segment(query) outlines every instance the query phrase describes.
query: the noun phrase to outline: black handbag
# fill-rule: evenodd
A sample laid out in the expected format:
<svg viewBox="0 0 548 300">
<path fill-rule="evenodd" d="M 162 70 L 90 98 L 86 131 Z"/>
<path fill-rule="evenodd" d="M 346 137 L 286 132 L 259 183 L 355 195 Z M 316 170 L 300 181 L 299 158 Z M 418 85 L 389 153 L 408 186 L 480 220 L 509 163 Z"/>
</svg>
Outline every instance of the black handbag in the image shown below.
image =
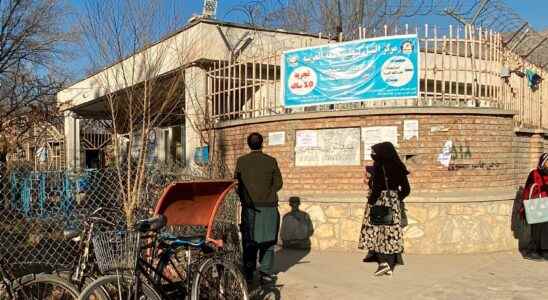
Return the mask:
<svg viewBox="0 0 548 300">
<path fill-rule="evenodd" d="M 375 225 L 394 225 L 394 210 L 392 207 L 383 205 L 373 205 L 370 209 L 370 224 Z M 385 171 L 383 166 L 383 173 L 385 181 L 386 189 L 385 193 L 381 193 L 381 197 L 387 197 L 390 193 L 389 189 L 388 182 Z"/>
<path fill-rule="evenodd" d="M 393 225 L 394 223 L 394 211 L 391 207 L 387 206 L 379 205 L 375 205 L 371 207 L 370 216 L 370 223 L 373 225 Z"/>
</svg>

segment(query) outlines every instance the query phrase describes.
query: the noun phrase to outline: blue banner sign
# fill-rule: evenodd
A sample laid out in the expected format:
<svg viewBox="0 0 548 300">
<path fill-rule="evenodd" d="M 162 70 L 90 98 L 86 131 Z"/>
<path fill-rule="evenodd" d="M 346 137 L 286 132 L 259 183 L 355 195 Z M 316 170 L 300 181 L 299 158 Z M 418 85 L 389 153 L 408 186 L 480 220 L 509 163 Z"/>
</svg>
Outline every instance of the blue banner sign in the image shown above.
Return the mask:
<svg viewBox="0 0 548 300">
<path fill-rule="evenodd" d="M 416 35 L 401 35 L 387 37 L 368 39 L 286 51 L 282 57 L 282 100 L 285 107 L 294 107 L 374 100 L 413 98 L 418 97 L 419 91 L 419 43 Z"/>
</svg>

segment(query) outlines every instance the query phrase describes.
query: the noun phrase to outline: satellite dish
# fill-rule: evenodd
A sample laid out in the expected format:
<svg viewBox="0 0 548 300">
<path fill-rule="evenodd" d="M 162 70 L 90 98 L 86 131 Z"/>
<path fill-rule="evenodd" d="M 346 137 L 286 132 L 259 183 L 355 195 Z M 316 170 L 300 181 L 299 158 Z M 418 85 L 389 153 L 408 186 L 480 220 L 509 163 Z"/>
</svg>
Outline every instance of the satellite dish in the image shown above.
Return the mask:
<svg viewBox="0 0 548 300">
<path fill-rule="evenodd" d="M 207 18 L 215 18 L 218 4 L 218 0 L 204 0 L 203 5 L 203 11 L 202 15 Z"/>
</svg>

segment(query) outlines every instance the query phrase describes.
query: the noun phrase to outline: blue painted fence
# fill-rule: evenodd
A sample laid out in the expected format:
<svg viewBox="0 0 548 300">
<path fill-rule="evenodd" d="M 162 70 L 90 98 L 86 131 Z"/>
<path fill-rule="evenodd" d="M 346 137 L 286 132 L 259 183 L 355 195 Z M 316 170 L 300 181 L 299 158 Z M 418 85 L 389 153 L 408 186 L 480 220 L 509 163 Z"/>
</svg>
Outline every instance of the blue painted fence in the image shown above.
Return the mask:
<svg viewBox="0 0 548 300">
<path fill-rule="evenodd" d="M 70 216 L 75 208 L 76 202 L 76 195 L 86 191 L 89 187 L 89 171 L 79 176 L 72 175 L 65 171 L 48 171 L 44 172 L 28 171 L 13 171 L 10 175 L 10 183 L 11 205 L 12 208 L 28 218 L 34 218 L 45 219 L 52 216 Z"/>
</svg>

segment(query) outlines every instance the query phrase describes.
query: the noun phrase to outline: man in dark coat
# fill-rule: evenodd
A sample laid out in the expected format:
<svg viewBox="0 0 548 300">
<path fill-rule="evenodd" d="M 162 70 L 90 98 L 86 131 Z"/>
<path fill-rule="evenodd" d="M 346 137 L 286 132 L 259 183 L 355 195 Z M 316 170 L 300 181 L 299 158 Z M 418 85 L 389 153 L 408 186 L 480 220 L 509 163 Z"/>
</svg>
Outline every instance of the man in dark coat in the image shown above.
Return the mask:
<svg viewBox="0 0 548 300">
<path fill-rule="evenodd" d="M 260 266 L 260 278 L 263 283 L 273 281 L 274 247 L 277 241 L 280 218 L 278 210 L 278 198 L 277 193 L 282 187 L 283 183 L 282 178 L 276 159 L 262 152 L 263 137 L 258 133 L 253 133 L 248 136 L 247 142 L 251 152 L 238 158 L 235 171 L 235 177 L 238 181 L 238 192 L 242 205 L 242 222 L 241 226 L 243 249 L 244 270 L 247 281 L 251 281 L 256 268 L 257 254 L 259 254 Z"/>
</svg>

